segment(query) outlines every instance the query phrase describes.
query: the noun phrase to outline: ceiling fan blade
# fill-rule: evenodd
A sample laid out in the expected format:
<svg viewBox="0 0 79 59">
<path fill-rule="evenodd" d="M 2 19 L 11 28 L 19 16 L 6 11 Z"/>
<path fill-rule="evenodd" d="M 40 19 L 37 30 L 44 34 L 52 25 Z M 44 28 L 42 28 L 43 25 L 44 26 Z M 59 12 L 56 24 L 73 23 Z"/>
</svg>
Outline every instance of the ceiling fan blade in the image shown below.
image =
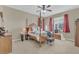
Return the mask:
<svg viewBox="0 0 79 59">
<path fill-rule="evenodd" d="M 43 6 L 36 6 L 39 8 L 43 10 Z"/>
<path fill-rule="evenodd" d="M 47 11 L 52 12 L 52 10 L 46 9 Z"/>
<path fill-rule="evenodd" d="M 45 5 L 41 5 L 44 7 L 41 9 L 45 10 Z"/>
<path fill-rule="evenodd" d="M 47 5 L 47 8 L 51 7 L 51 5 Z"/>
<path fill-rule="evenodd" d="M 37 6 L 39 8 L 43 8 L 41 6 Z"/>
</svg>

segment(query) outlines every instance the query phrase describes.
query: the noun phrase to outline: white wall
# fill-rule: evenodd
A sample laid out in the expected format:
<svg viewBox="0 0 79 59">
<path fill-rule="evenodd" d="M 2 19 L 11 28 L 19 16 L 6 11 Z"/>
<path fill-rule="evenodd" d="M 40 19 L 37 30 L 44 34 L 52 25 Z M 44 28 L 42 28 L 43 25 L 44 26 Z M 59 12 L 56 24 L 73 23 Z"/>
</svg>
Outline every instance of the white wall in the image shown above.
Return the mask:
<svg viewBox="0 0 79 59">
<path fill-rule="evenodd" d="M 3 17 L 5 22 L 5 25 L 9 32 L 13 33 L 12 34 L 13 39 L 20 39 L 20 33 L 23 27 L 25 27 L 26 23 L 26 19 L 28 19 L 28 23 L 31 24 L 32 23 L 36 23 L 38 17 L 35 15 L 30 14 L 17 10 L 13 9 L 8 7 L 2 6 L 3 10 L 2 9 L 3 13 Z"/>
</svg>

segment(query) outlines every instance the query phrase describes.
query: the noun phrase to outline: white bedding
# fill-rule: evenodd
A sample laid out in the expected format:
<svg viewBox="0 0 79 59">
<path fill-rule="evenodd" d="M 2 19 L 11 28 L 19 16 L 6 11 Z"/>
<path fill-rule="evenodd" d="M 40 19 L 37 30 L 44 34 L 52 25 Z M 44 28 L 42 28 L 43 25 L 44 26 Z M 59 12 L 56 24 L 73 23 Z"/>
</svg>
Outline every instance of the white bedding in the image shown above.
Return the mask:
<svg viewBox="0 0 79 59">
<path fill-rule="evenodd" d="M 36 40 L 39 41 L 39 35 L 38 34 L 28 33 L 29 35 L 34 36 L 38 39 Z"/>
</svg>

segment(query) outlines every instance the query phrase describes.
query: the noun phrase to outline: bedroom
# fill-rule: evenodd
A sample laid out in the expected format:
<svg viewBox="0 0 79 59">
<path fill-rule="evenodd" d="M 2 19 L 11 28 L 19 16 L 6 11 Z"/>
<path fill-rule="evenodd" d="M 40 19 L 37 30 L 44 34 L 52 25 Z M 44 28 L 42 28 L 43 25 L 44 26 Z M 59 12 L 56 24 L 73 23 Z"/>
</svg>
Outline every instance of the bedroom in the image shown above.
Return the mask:
<svg viewBox="0 0 79 59">
<path fill-rule="evenodd" d="M 2 25 L 2 23 L 0 23 L 1 27 L 2 26 L 6 25 L 5 26 L 6 30 L 8 30 L 8 32 L 10 32 L 12 36 L 12 52 L 10 53 L 27 53 L 25 54 L 30 53 L 79 53 L 79 48 L 75 46 L 75 38 L 76 26 L 75 21 L 79 18 L 78 14 L 79 16 L 79 6 L 77 5 L 51 5 L 51 7 L 47 8 L 53 11 L 52 12 L 46 11 L 42 11 L 41 14 L 41 22 L 42 20 L 41 24 L 39 24 L 40 20 L 39 22 L 40 12 L 37 11 L 41 9 L 37 7 L 39 6 L 37 5 L 8 5 L 10 6 L 3 5 L 5 6 L 0 6 L 0 12 L 4 13 L 3 14 L 3 18 L 4 20 L 3 24 L 5 25 Z M 56 28 L 59 30 L 55 31 L 59 34 L 55 34 L 55 37 L 53 38 L 57 38 L 60 40 L 55 40 L 52 45 L 53 46 L 50 46 L 45 42 L 46 43 L 41 45 L 43 46 L 39 47 L 39 44 L 37 42 L 30 40 L 25 40 L 25 37 L 22 43 L 20 34 L 24 31 L 25 34 L 25 27 L 26 27 L 30 26 L 32 27 L 32 30 L 29 31 L 33 31 L 45 34 L 46 36 L 46 32 L 44 31 L 49 31 L 53 33 L 54 33 Z M 66 19 L 68 18 L 69 23 L 67 23 L 67 24 L 69 28 L 68 32 L 64 31 L 66 32 L 63 32 L 64 19 L 66 18 Z M 38 40 L 38 36 L 36 36 L 37 34 L 35 35 L 37 38 Z M 37 26 L 40 25 L 41 25 L 41 27 Z M 0 20 L 0 22 L 2 22 L 2 20 Z M 44 19 L 44 23 L 43 21 Z M 52 26 L 51 24 L 52 22 Z M 57 24 L 59 25 L 56 25 Z M 48 49 L 49 48 L 51 49 Z"/>
</svg>

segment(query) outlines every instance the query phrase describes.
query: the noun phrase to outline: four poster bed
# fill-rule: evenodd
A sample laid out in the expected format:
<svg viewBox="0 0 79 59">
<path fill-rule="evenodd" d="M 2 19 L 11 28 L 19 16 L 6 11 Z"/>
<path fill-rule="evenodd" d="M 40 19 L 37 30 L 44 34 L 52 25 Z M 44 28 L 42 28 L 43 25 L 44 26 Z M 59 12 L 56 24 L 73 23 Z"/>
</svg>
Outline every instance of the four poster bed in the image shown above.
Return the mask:
<svg viewBox="0 0 79 59">
<path fill-rule="evenodd" d="M 33 25 L 31 26 L 29 26 L 24 29 L 26 29 L 25 34 L 23 34 L 21 33 L 21 39 L 22 39 L 24 38 L 22 36 L 25 35 L 25 39 L 29 40 L 29 39 L 37 42 L 38 43 L 39 43 L 40 48 L 45 42 L 46 44 L 48 37 L 45 32 L 45 34 L 42 33 L 44 32 L 41 32 L 41 35 L 32 31 L 34 30 L 32 29 Z M 51 38 L 54 42 L 55 39 L 57 39 L 61 40 L 61 35 L 58 33 L 54 33 L 51 37 Z M 24 40 L 22 40 L 22 41 L 23 41 Z"/>
</svg>

